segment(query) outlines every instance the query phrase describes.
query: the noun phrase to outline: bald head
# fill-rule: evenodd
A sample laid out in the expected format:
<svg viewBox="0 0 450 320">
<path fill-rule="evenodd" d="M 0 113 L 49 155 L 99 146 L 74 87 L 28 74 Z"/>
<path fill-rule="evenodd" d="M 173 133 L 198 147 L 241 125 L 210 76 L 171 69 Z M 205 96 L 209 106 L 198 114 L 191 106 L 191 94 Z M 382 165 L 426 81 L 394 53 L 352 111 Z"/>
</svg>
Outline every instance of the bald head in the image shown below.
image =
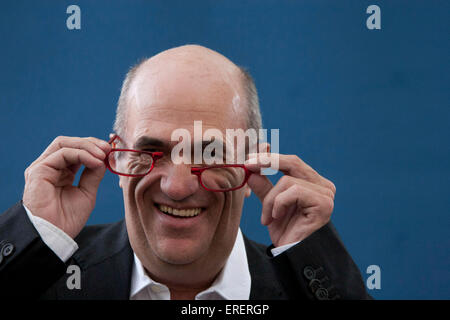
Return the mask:
<svg viewBox="0 0 450 320">
<path fill-rule="evenodd" d="M 258 100 L 255 86 L 251 77 L 247 72 L 216 51 L 197 45 L 186 45 L 167 50 L 141 62 L 132 68 L 128 73 L 123 84 L 118 106 L 114 128 L 115 132 L 122 136 L 126 133 L 126 122 L 130 113 L 138 113 L 142 108 L 163 106 L 170 107 L 177 106 L 177 111 L 191 112 L 194 105 L 205 110 L 214 108 L 211 102 L 214 98 L 226 102 L 224 107 L 212 111 L 219 113 L 228 113 L 234 122 L 241 122 L 240 127 L 258 129 L 262 126 Z"/>
<path fill-rule="evenodd" d="M 143 72 L 148 71 L 153 69 L 156 74 L 160 68 L 175 67 L 182 68 L 178 71 L 190 72 L 192 76 L 214 74 L 220 77 L 236 77 L 235 81 L 240 75 L 240 70 L 236 65 L 224 56 L 217 52 L 202 46 L 196 45 L 185 45 L 164 51 L 144 61 L 139 69 Z"/>
</svg>

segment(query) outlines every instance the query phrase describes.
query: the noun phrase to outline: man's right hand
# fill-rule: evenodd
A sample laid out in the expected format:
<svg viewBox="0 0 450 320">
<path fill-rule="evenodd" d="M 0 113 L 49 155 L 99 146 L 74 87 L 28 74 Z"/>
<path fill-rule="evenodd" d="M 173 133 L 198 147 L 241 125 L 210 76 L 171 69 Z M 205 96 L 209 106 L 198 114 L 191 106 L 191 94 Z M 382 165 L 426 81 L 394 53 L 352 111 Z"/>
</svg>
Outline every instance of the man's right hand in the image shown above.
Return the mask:
<svg viewBox="0 0 450 320">
<path fill-rule="evenodd" d="M 25 187 L 23 197 L 23 203 L 34 215 L 44 219 L 61 229 L 74 239 L 79 233 L 86 223 L 95 205 L 97 190 L 106 170 L 104 160 L 111 147 L 107 142 L 96 138 L 57 137 L 48 147 L 25 171 Z M 85 168 L 80 178 L 78 186 L 73 186 L 74 179 L 82 164 Z"/>
</svg>

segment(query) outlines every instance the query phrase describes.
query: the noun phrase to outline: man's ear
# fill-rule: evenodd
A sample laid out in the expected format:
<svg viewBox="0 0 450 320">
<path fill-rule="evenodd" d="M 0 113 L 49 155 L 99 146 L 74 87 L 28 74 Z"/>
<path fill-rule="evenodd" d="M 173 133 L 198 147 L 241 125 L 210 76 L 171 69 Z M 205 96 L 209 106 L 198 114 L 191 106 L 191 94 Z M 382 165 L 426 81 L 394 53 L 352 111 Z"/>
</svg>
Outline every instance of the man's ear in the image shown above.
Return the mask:
<svg viewBox="0 0 450 320">
<path fill-rule="evenodd" d="M 110 156 L 109 161 L 109 165 L 110 165 L 112 169 L 116 171 L 116 163 L 117 165 L 116 158 L 114 156 Z M 119 174 L 119 187 L 122 188 L 123 188 L 122 184 L 123 176 L 120 176 Z"/>
<path fill-rule="evenodd" d="M 251 193 L 251 188 L 247 185 L 245 185 L 245 196 L 246 198 L 250 197 Z"/>
</svg>

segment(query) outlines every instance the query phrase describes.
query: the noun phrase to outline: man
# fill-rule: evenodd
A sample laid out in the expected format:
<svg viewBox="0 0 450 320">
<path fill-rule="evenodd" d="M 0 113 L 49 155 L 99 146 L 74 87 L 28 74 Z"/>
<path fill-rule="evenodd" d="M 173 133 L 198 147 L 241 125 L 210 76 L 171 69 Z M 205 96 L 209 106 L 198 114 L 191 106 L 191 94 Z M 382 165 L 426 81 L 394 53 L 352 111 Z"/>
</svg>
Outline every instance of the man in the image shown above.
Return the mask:
<svg viewBox="0 0 450 320">
<path fill-rule="evenodd" d="M 213 128 L 225 133 L 226 129 L 260 129 L 261 121 L 256 91 L 249 75 L 222 55 L 201 46 L 190 45 L 167 50 L 139 64 L 128 73 L 123 85 L 117 111 L 113 147 L 105 141 L 93 138 L 58 137 L 49 146 L 25 171 L 25 188 L 22 201 L 0 216 L 0 238 L 3 242 L 0 270 L 1 294 L 7 296 L 28 296 L 45 299 L 343 299 L 360 299 L 369 298 L 356 265 L 346 251 L 329 221 L 333 209 L 335 190 L 333 183 L 321 176 L 296 156 L 279 154 L 278 161 L 284 176 L 274 185 L 260 171 L 265 165 L 259 156 L 251 153 L 245 165 L 246 181 L 239 186 L 230 180 L 218 182 L 192 165 L 174 163 L 169 156 L 177 142 L 171 139 L 173 131 L 183 127 L 193 135 L 195 121 L 202 121 L 203 128 Z M 94 208 L 97 190 L 107 166 L 120 177 L 119 182 L 124 198 L 125 220 L 111 225 L 84 226 Z M 244 200 L 253 191 L 263 203 L 261 223 L 267 226 L 273 245 L 269 248 L 255 243 L 243 236 L 239 228 Z M 77 288 L 70 287 L 66 270 L 68 265 L 80 266 L 81 280 Z M 81 165 L 85 166 L 78 186 L 72 186 L 75 175 Z M 260 145 L 260 150 L 269 151 L 269 145 Z M 142 165 L 143 155 L 151 160 Z"/>
</svg>

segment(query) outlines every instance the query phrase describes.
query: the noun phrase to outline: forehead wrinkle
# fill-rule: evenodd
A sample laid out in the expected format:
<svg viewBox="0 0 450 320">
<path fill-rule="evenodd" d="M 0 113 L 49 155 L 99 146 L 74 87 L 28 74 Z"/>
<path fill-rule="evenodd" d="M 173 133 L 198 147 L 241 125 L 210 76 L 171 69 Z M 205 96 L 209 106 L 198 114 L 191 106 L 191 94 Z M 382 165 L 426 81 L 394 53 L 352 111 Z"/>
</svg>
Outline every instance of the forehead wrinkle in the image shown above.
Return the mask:
<svg viewBox="0 0 450 320">
<path fill-rule="evenodd" d="M 136 84 L 131 91 L 131 95 L 129 99 L 130 105 L 135 107 L 133 111 L 149 111 L 153 113 L 161 112 L 166 113 L 172 111 L 179 113 L 214 114 L 218 115 L 221 114 L 232 117 L 237 119 L 245 114 L 240 106 L 242 100 L 236 88 L 222 87 L 216 85 L 210 87 L 203 93 L 197 89 L 199 93 L 193 92 L 187 88 L 180 88 L 180 90 L 172 88 L 165 88 L 161 90 L 153 87 L 148 90 L 141 89 L 141 94 L 138 86 Z M 176 100 L 182 100 L 187 89 L 193 93 L 186 93 L 187 104 L 179 103 Z"/>
<path fill-rule="evenodd" d="M 234 117 L 230 119 L 229 118 L 226 112 L 221 112 L 219 108 L 208 110 L 200 110 L 193 108 L 185 109 L 165 107 L 148 107 L 142 112 L 137 112 L 133 114 L 132 118 L 136 118 L 136 127 L 146 126 L 146 122 L 161 122 L 169 124 L 174 124 L 178 126 L 183 125 L 190 127 L 194 125 L 194 121 L 202 121 L 202 127 L 205 128 L 219 128 L 223 126 L 232 127 L 236 122 Z M 225 121 L 216 122 L 220 118 Z"/>
<path fill-rule="evenodd" d="M 183 105 L 175 106 L 160 106 L 150 105 L 144 109 L 141 115 L 144 118 L 148 117 L 149 118 L 156 115 L 162 115 L 167 116 L 168 112 L 172 111 L 173 112 L 191 114 L 189 115 L 198 114 L 210 114 L 214 116 L 221 114 L 227 114 L 227 112 L 223 112 L 221 108 L 211 106 L 211 109 L 200 109 L 201 105 L 193 106 L 181 106 Z M 202 120 L 201 118 L 197 120 Z"/>
</svg>

